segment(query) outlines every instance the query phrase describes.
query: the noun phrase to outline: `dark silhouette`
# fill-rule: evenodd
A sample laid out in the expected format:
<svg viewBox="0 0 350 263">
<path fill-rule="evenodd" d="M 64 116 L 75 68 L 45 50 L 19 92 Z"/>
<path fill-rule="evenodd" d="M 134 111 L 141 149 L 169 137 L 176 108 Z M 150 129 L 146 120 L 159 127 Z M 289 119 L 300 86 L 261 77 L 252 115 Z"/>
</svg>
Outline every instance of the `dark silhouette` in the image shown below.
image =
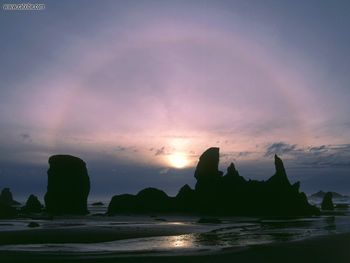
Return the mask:
<svg viewBox="0 0 350 263">
<path fill-rule="evenodd" d="M 36 196 L 31 194 L 27 200 L 25 206 L 22 207 L 21 212 L 28 213 L 38 213 L 42 212 L 43 208 L 43 206 L 40 202 Z"/>
<path fill-rule="evenodd" d="M 119 213 L 136 213 L 159 212 L 170 212 L 174 210 L 174 203 L 173 198 L 170 197 L 164 192 L 155 188 L 147 188 L 134 195 L 126 194 L 114 196 L 111 201 L 108 208 L 108 214 Z"/>
<path fill-rule="evenodd" d="M 39 223 L 35 222 L 29 222 L 27 226 L 27 227 L 31 228 L 35 228 L 40 226 Z"/>
<path fill-rule="evenodd" d="M 9 188 L 5 188 L 1 191 L 0 198 L 0 202 L 4 204 L 6 204 L 10 206 L 16 205 L 20 205 L 20 203 L 14 200 L 13 197 L 13 196 Z"/>
<path fill-rule="evenodd" d="M 318 192 L 311 195 L 310 198 L 318 198 L 323 199 L 326 194 L 326 192 L 322 191 L 318 191 Z M 330 192 L 332 193 L 332 197 L 335 198 L 347 198 L 348 196 L 340 194 L 336 192 Z"/>
<path fill-rule="evenodd" d="M 299 192 L 300 183 L 298 182 L 292 185 L 289 181 L 282 160 L 275 154 L 275 166 L 276 170 L 275 174 L 266 181 L 246 180 L 240 175 L 232 162 L 227 169 L 227 173 L 223 176 L 222 172 L 218 170 L 219 160 L 219 148 L 212 147 L 206 150 L 200 157 L 194 175 L 197 180 L 194 191 L 187 185 L 182 187 L 176 197 L 169 197 L 163 191 L 153 188 L 148 188 L 139 192 L 136 196 L 127 194 L 114 196 L 111 201 L 108 208 L 108 214 L 123 213 L 170 212 L 177 212 L 211 214 L 246 215 L 250 216 L 257 215 L 313 215 L 321 213 L 318 208 L 309 204 L 304 193 Z"/>
<path fill-rule="evenodd" d="M 87 205 L 87 200 L 90 189 L 90 183 L 88 173 L 85 162 L 79 158 L 68 155 L 56 155 L 49 158 L 48 182 L 47 191 L 45 195 L 45 204 L 47 212 L 53 214 L 88 214 Z"/>
<path fill-rule="evenodd" d="M 349 205 L 347 204 L 336 204 L 335 207 L 337 209 L 343 210 L 347 210 L 349 207 Z"/>
<path fill-rule="evenodd" d="M 18 212 L 16 208 L 12 206 L 15 206 L 20 204 L 20 203 L 14 200 L 11 192 L 9 188 L 5 188 L 1 191 L 0 198 L 0 218 L 13 218 L 17 216 L 18 214 Z"/>
<path fill-rule="evenodd" d="M 17 209 L 5 203 L 1 202 L 0 203 L 0 219 L 9 218 L 13 218 L 17 216 Z"/>
<path fill-rule="evenodd" d="M 332 200 L 333 196 L 332 192 L 327 192 L 324 196 L 321 206 L 321 209 L 324 210 L 334 210 L 334 205 Z"/>
<path fill-rule="evenodd" d="M 95 202 L 90 205 L 94 206 L 103 206 L 104 204 L 105 203 L 98 201 L 100 202 Z"/>
</svg>

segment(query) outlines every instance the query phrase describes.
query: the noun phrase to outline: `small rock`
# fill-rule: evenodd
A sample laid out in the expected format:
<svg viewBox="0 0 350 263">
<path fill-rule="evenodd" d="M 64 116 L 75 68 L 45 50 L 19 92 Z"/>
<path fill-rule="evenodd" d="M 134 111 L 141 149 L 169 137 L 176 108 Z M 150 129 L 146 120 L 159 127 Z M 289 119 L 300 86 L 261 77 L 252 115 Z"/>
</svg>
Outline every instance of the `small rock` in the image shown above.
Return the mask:
<svg viewBox="0 0 350 263">
<path fill-rule="evenodd" d="M 201 218 L 196 222 L 199 223 L 205 223 L 216 224 L 220 224 L 223 222 L 220 219 L 216 218 Z"/>
<path fill-rule="evenodd" d="M 94 206 L 102 206 L 105 204 L 102 202 L 95 202 L 90 205 Z"/>
<path fill-rule="evenodd" d="M 39 223 L 35 222 L 32 222 L 28 223 L 27 227 L 31 228 L 35 228 L 40 226 Z"/>
</svg>

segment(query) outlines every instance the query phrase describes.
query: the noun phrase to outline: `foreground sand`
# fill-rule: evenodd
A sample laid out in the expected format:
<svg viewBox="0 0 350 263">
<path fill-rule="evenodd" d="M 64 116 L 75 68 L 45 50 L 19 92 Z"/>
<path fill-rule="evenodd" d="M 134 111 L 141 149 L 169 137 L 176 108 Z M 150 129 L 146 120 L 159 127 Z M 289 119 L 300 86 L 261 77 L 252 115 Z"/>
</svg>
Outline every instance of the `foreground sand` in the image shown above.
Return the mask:
<svg viewBox="0 0 350 263">
<path fill-rule="evenodd" d="M 160 236 L 166 236 L 177 235 L 196 232 L 196 228 L 192 226 L 178 225 L 175 227 L 171 224 L 152 224 L 151 227 L 143 226 L 109 226 L 105 227 L 101 226 L 91 227 L 75 227 L 44 229 L 33 229 L 6 231 L 0 232 L 0 245 L 34 244 L 61 243 L 90 243 L 105 242 L 125 239 L 136 238 Z"/>
<path fill-rule="evenodd" d="M 0 252 L 0 256 L 1 262 L 96 262 L 168 262 L 212 262 L 216 263 L 221 262 L 278 262 L 285 263 L 292 262 L 329 263 L 333 262 L 338 263 L 350 263 L 350 234 L 339 234 L 314 238 L 301 241 L 287 242 L 275 244 L 254 246 L 242 249 L 228 249 L 215 252 L 195 254 L 186 254 L 170 256 L 159 254 L 155 256 L 151 254 L 126 254 L 122 255 L 110 254 L 71 254 L 52 255 L 48 253 L 8 252 Z"/>
</svg>

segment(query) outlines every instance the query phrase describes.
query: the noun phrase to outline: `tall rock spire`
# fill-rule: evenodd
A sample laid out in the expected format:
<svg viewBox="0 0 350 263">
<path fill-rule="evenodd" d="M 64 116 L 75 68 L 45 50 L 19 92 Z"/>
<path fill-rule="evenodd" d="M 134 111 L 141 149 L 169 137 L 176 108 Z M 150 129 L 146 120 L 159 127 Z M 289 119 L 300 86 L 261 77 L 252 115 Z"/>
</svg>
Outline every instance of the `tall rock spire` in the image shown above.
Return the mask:
<svg viewBox="0 0 350 263">
<path fill-rule="evenodd" d="M 219 177 L 222 173 L 218 170 L 219 160 L 219 148 L 217 147 L 212 147 L 208 149 L 200 156 L 199 161 L 196 168 L 194 176 L 198 180 L 206 178 L 215 178 Z"/>
<path fill-rule="evenodd" d="M 274 175 L 268 179 L 268 182 L 272 182 L 285 183 L 289 185 L 290 185 L 290 183 L 286 174 L 286 173 L 282 159 L 277 156 L 277 154 L 275 154 L 274 159 L 275 165 L 275 169 L 276 171 Z"/>
</svg>

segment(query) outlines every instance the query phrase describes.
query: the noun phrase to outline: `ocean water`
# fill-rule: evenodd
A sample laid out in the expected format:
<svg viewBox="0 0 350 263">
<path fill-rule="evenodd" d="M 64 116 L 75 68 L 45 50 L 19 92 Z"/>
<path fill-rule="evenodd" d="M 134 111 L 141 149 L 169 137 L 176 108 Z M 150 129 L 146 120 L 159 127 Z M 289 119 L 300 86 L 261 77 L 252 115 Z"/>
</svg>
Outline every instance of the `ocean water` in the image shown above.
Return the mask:
<svg viewBox="0 0 350 263">
<path fill-rule="evenodd" d="M 315 217 L 269 218 L 219 217 L 222 223 L 218 224 L 197 224 L 199 217 L 195 216 L 165 215 L 143 215 L 115 216 L 110 217 L 97 215 L 106 212 L 106 205 L 99 207 L 90 206 L 90 215 L 83 217 L 72 217 L 68 218 L 60 217 L 50 220 L 39 219 L 35 220 L 31 219 L 0 220 L 0 232 L 4 232 L 17 230 L 36 231 L 27 227 L 28 223 L 33 221 L 39 223 L 39 227 L 34 229 L 53 230 L 88 230 L 97 227 L 106 231 L 118 229 L 123 231 L 129 229 L 140 231 L 164 229 L 184 229 L 185 234 L 180 234 L 161 236 L 150 236 L 138 238 L 128 238 L 105 242 L 75 243 L 46 243 L 7 245 L 0 245 L 0 251 L 20 251 L 20 252 L 61 254 L 70 253 L 83 253 L 123 255 L 144 254 L 150 255 L 155 254 L 199 253 L 230 248 L 237 248 L 245 246 L 304 239 L 324 235 L 350 232 L 350 209 L 337 209 L 324 215 Z M 335 203 L 350 204 L 350 199 L 333 200 Z M 310 200 L 310 202 L 319 205 L 320 200 Z"/>
</svg>

